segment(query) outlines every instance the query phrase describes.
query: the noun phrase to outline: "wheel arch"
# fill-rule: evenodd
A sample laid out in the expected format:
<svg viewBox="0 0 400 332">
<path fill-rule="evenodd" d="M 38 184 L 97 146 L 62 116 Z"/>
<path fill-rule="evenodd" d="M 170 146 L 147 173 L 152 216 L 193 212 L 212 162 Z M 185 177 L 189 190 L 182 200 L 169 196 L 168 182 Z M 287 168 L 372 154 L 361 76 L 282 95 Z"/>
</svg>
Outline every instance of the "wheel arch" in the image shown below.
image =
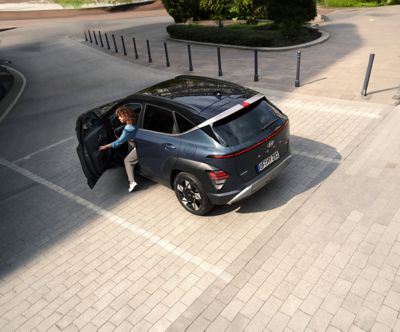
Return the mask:
<svg viewBox="0 0 400 332">
<path fill-rule="evenodd" d="M 174 182 L 176 177 L 179 173 L 184 172 L 191 174 L 196 177 L 200 181 L 201 181 L 206 190 L 214 190 L 211 186 L 211 181 L 207 186 L 207 178 L 206 171 L 211 171 L 215 169 L 215 168 L 208 164 L 192 160 L 186 159 L 177 159 L 176 163 L 170 173 L 170 184 L 171 188 L 174 188 Z"/>
</svg>

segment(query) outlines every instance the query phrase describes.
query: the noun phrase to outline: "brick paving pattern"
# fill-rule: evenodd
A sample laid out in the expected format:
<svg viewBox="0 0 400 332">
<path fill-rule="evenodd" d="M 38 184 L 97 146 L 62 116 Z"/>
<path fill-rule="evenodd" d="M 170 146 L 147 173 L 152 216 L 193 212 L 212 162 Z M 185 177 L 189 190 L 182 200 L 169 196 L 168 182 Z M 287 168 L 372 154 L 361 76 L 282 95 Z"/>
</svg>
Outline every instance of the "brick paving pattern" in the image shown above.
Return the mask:
<svg viewBox="0 0 400 332">
<path fill-rule="evenodd" d="M 173 191 L 152 183 L 144 191 L 125 196 L 117 203 L 110 198 L 91 207 L 85 196 L 84 184 L 68 183 L 71 179 L 62 171 L 79 172 L 72 148 L 60 145 L 72 157 L 63 164 L 42 166 L 34 159 L 45 159 L 46 151 L 0 169 L 5 177 L 14 164 L 33 172 L 16 184 L 27 187 L 26 194 L 18 197 L 21 209 L 7 209 L 13 205 L 13 197 L 1 202 L 3 212 L 1 263 L 10 269 L 3 269 L 0 290 L 0 330 L 121 330 L 217 331 L 262 330 L 280 331 L 374 329 L 378 330 L 399 328 L 400 211 L 395 193 L 399 190 L 398 157 L 391 152 L 399 146 L 398 133 L 394 130 L 398 111 L 391 106 L 343 102 L 339 100 L 280 94 L 269 91 L 270 98 L 290 116 L 294 160 L 285 172 L 245 203 L 216 209 L 215 215 L 201 218 L 190 215 L 178 206 Z M 24 252 L 37 251 L 34 257 L 21 261 Z M 38 203 L 47 199 L 46 208 Z M 60 193 L 58 186 L 69 191 Z"/>
</svg>

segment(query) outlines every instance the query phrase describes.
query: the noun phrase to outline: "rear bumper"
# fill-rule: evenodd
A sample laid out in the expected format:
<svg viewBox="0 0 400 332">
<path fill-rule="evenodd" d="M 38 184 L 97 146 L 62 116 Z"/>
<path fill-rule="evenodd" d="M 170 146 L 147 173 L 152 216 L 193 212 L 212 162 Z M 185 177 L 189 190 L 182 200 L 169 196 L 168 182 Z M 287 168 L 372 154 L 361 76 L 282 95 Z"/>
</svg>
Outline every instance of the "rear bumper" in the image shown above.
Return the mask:
<svg viewBox="0 0 400 332">
<path fill-rule="evenodd" d="M 261 177 L 255 180 L 254 182 L 248 183 L 244 189 L 226 193 L 218 194 L 213 194 L 209 195 L 209 198 L 212 203 L 217 205 L 226 204 L 232 204 L 250 196 L 263 187 L 274 178 L 291 162 L 292 156 L 290 153 L 288 156 L 272 169 Z"/>
</svg>

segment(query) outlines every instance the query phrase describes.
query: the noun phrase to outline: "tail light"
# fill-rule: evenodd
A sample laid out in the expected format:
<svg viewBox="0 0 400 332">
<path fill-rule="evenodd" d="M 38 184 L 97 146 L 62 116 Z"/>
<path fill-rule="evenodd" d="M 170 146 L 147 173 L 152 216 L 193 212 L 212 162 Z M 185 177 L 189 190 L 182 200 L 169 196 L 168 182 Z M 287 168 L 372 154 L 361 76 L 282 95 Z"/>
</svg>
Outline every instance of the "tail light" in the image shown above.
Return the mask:
<svg viewBox="0 0 400 332">
<path fill-rule="evenodd" d="M 216 171 L 209 171 L 208 174 L 212 183 L 217 190 L 223 189 L 222 188 L 228 179 L 229 179 L 230 175 L 224 171 L 220 170 Z"/>
</svg>

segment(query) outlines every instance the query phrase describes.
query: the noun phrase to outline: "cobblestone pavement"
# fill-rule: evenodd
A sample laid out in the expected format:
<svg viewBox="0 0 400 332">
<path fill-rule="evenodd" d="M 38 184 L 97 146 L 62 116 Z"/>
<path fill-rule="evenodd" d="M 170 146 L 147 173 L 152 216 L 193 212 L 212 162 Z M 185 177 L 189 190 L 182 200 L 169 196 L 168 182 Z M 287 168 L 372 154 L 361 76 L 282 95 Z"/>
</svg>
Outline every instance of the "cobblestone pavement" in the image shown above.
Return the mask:
<svg viewBox="0 0 400 332">
<path fill-rule="evenodd" d="M 321 96 L 320 90 L 300 90 L 314 95 L 263 89 L 274 85 L 252 82 L 250 70 L 245 78 L 229 74 L 228 78 L 240 81 L 266 94 L 290 117 L 294 160 L 275 180 L 253 196 L 232 206 L 219 206 L 204 218 L 191 215 L 181 208 L 172 190 L 141 178 L 138 192 L 127 196 L 124 169 L 110 169 L 91 192 L 85 183 L 75 149 L 77 143 L 72 131 L 58 128 L 57 133 L 71 133 L 48 145 L 41 144 L 24 156 L 3 146 L 0 158 L 0 331 L 205 331 L 400 331 L 400 206 L 398 196 L 400 189 L 400 107 L 395 107 L 386 94 L 385 103 L 361 102 Z M 123 62 L 91 49 L 77 44 L 72 62 L 84 63 L 86 71 L 98 66 L 98 75 L 104 72 L 104 65 Z M 38 119 L 30 117 L 27 107 L 49 99 L 34 97 L 29 81 L 23 105 L 15 111 L 41 130 L 28 136 L 46 143 Z M 119 81 L 108 83 L 127 90 L 127 78 L 137 74 L 139 66 L 118 66 Z M 47 113 L 72 125 L 68 114 L 77 112 L 77 104 L 64 113 L 60 102 L 57 109 L 61 115 L 51 113 L 53 105 L 46 105 L 38 111 L 43 118 Z M 7 142 L 20 121 L 16 113 L 12 113 L 1 125 L 3 142 Z M 41 55 L 58 55 L 56 46 L 65 53 L 74 41 L 41 46 Z M 91 84 L 79 76 L 74 81 L 75 100 L 80 104 L 85 96 L 78 88 Z M 147 72 L 154 80 L 168 75 L 155 65 Z M 61 58 L 47 64 L 53 66 L 65 64 Z M 343 85 L 338 91 L 344 96 L 349 86 Z M 23 59 L 36 56 L 31 50 Z M 216 67 L 205 67 L 201 69 L 206 73 Z M 58 72 L 52 71 L 49 77 L 57 77 Z M 389 82 L 384 78 L 376 83 Z"/>
<path fill-rule="evenodd" d="M 68 158 L 48 163 L 53 147 L 13 162 L 0 159 L 2 178 L 18 173 L 14 186 L 25 189 L 17 195 L 2 198 L 1 248 L 0 327 L 1 331 L 20 330 L 127 330 L 216 331 L 263 330 L 279 331 L 326 330 L 399 331 L 400 287 L 400 210 L 396 194 L 399 190 L 399 153 L 400 132 L 396 129 L 400 110 L 386 105 L 365 104 L 265 91 L 290 116 L 294 160 L 287 170 L 260 192 L 240 204 L 218 208 L 208 217 L 196 217 L 185 212 L 176 201 L 173 190 L 145 181 L 141 190 L 129 196 L 105 193 L 105 182 L 99 184 L 98 201 L 90 201 L 84 184 L 72 181 L 80 171 L 69 138 L 56 147 Z M 115 169 L 112 181 L 122 181 L 123 174 Z"/>
</svg>

